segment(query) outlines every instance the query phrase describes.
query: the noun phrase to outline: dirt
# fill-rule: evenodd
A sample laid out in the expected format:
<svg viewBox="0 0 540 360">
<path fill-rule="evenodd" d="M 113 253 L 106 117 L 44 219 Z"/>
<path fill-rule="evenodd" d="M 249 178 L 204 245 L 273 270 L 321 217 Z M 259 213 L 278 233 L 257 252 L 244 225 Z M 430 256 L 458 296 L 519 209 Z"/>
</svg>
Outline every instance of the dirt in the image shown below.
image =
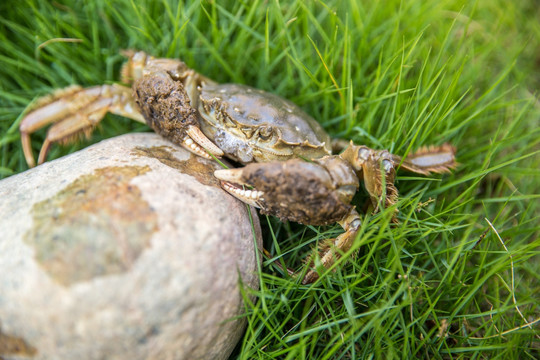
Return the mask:
<svg viewBox="0 0 540 360">
<path fill-rule="evenodd" d="M 156 146 L 154 147 L 137 147 L 133 150 L 132 155 L 148 157 L 157 159 L 162 163 L 183 173 L 190 175 L 194 177 L 203 184 L 216 187 L 220 187 L 219 182 L 213 175 L 213 171 L 217 169 L 207 161 L 191 153 L 189 160 L 180 160 L 175 157 L 172 152 L 174 149 L 168 146 Z"/>
<path fill-rule="evenodd" d="M 32 346 L 26 341 L 22 337 L 13 336 L 3 333 L 0 328 L 0 360 L 3 359 L 1 355 L 6 355 L 33 356 L 37 354 L 37 349 Z"/>
<path fill-rule="evenodd" d="M 139 188 L 131 184 L 131 180 L 149 171 L 149 166 L 125 166 L 123 167 L 107 167 L 95 170 L 92 174 L 81 176 L 54 196 L 35 204 L 31 211 L 34 226 L 24 235 L 24 241 L 35 249 L 35 256 L 38 262 L 58 283 L 68 286 L 102 276 L 128 271 L 138 257 L 150 243 L 151 236 L 158 230 L 158 221 L 156 213 L 144 199 Z"/>
<path fill-rule="evenodd" d="M 185 136 L 188 126 L 198 124 L 197 115 L 196 110 L 192 108 L 188 94 L 179 80 L 173 80 L 167 72 L 163 71 L 158 71 L 143 77 L 134 84 L 133 96 L 143 115 L 147 123 L 155 132 L 177 144 L 181 144 Z"/>
</svg>

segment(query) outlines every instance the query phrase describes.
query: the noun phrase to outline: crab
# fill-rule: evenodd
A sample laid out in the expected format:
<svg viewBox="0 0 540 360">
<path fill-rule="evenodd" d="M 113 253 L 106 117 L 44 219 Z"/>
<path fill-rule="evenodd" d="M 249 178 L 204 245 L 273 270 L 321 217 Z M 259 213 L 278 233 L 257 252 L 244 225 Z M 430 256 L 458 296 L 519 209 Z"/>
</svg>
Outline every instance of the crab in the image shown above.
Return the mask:
<svg viewBox="0 0 540 360">
<path fill-rule="evenodd" d="M 127 52 L 128 60 L 121 70 L 123 84 L 132 83 L 132 87 L 116 84 L 82 88 L 78 86 L 68 87 L 38 101 L 33 110 L 26 114 L 20 124 L 21 140 L 26 161 L 30 167 L 35 165 L 29 135 L 51 123 L 38 158 L 38 164 L 43 163 L 52 144 L 70 142 L 81 133 L 88 135 L 108 112 L 127 117 L 147 124 L 156 132 L 197 155 L 207 158 L 224 156 L 244 165 L 243 168 L 218 170 L 214 174 L 221 182 L 223 189 L 247 204 L 260 208 L 262 213 L 305 224 L 318 225 L 340 224 L 345 231 L 336 238 L 324 240 L 319 252 L 320 263 L 326 268 L 330 268 L 342 254 L 350 249 L 362 224 L 360 216 L 351 202 L 362 179 L 376 211 L 396 204 L 399 194 L 394 184 L 396 168 L 424 175 L 448 172 L 456 166 L 454 148 L 448 144 L 423 148 L 404 159 L 385 150 L 376 150 L 350 143 L 339 156 L 332 153 L 332 146 L 337 147 L 343 142 L 332 140 L 317 122 L 292 102 L 262 90 L 239 84 L 219 84 L 196 72 L 178 60 L 152 57 L 143 52 Z M 311 283 L 320 277 L 311 258 L 302 283 Z"/>
</svg>

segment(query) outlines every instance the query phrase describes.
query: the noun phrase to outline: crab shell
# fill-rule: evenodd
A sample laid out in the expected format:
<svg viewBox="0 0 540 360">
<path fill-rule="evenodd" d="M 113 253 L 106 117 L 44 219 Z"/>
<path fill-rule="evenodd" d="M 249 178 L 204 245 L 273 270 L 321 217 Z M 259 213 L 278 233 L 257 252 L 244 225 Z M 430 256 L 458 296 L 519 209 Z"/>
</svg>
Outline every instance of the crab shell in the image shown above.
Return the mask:
<svg viewBox="0 0 540 360">
<path fill-rule="evenodd" d="M 317 122 L 292 102 L 270 93 L 244 85 L 234 84 L 205 84 L 199 88 L 200 93 L 198 108 L 200 116 L 200 127 L 204 134 L 210 139 L 230 158 L 244 164 L 255 162 L 267 162 L 275 160 L 286 160 L 291 158 L 300 157 L 312 159 L 322 157 L 331 153 L 331 140 L 329 136 Z"/>
</svg>

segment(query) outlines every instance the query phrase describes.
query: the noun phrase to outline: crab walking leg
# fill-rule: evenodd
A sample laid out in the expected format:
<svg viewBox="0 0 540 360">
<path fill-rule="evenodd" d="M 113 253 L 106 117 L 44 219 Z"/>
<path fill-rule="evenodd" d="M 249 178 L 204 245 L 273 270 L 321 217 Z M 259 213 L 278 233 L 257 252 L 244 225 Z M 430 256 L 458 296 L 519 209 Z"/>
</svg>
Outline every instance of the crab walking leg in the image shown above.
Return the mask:
<svg viewBox="0 0 540 360">
<path fill-rule="evenodd" d="M 396 165 L 401 163 L 401 168 L 402 168 L 408 171 L 424 175 L 428 175 L 431 173 L 444 173 L 449 172 L 457 166 L 455 158 L 456 149 L 449 144 L 444 144 L 440 146 L 431 146 L 423 147 L 418 150 L 404 159 L 396 155 L 392 155 Z"/>
<path fill-rule="evenodd" d="M 154 58 L 142 52 L 126 52 L 128 60 L 121 70 L 122 82 L 140 84 L 145 79 L 167 79 L 172 87 L 164 92 L 156 91 L 152 94 L 141 99 L 139 95 L 146 88 L 130 87 L 118 85 L 103 85 L 84 89 L 77 85 L 68 87 L 38 100 L 33 110 L 23 118 L 20 125 L 21 141 L 26 161 L 30 167 L 35 166 L 30 137 L 32 133 L 50 124 L 54 124 L 48 133 L 41 150 L 38 163 L 44 162 L 51 145 L 56 142 L 67 143 L 82 133 L 89 136 L 93 129 L 107 113 L 112 113 L 132 119 L 139 122 L 146 123 L 156 131 L 173 142 L 202 157 L 222 156 L 223 152 L 200 130 L 196 109 L 190 106 L 190 101 L 197 106 L 199 86 L 214 82 L 190 69 L 180 60 Z M 165 97 L 164 105 L 169 106 L 169 110 L 161 113 L 148 104 L 157 103 Z M 167 124 L 158 124 L 164 114 L 168 115 Z M 148 83 L 149 88 L 157 84 Z"/>
<path fill-rule="evenodd" d="M 362 223 L 359 215 L 355 209 L 352 209 L 348 216 L 338 222 L 346 232 L 333 239 L 326 239 L 319 250 L 319 259 L 324 268 L 329 269 L 343 254 L 350 250 L 355 240 Z M 315 269 L 310 268 L 301 282 L 304 284 L 308 284 L 316 281 L 319 277 L 319 275 Z M 308 266 L 313 266 L 312 257 L 308 261 Z"/>
<path fill-rule="evenodd" d="M 136 121 L 144 123 L 145 121 L 133 100 L 130 88 L 118 85 L 103 85 L 84 89 L 78 86 L 71 86 L 51 96 L 44 97 L 43 100 L 38 100 L 38 108 L 26 115 L 22 120 L 20 126 L 21 139 L 26 160 L 29 166 L 34 167 L 35 163 L 31 147 L 30 134 L 52 123 L 56 123 L 49 132 L 42 148 L 39 163 L 44 161 L 51 144 L 55 142 L 68 142 L 80 133 L 89 134 L 108 112 L 127 117 Z M 40 103 L 49 102 L 45 105 L 40 105 Z"/>
<path fill-rule="evenodd" d="M 50 127 L 41 148 L 38 159 L 38 164 L 42 164 L 45 161 L 51 145 L 56 142 L 69 142 L 77 134 L 84 133 L 87 137 L 97 124 L 104 117 L 107 112 L 107 106 L 103 107 L 103 102 L 107 102 L 102 100 L 94 103 L 85 110 L 89 113 L 82 112 L 61 120 Z"/>
<path fill-rule="evenodd" d="M 395 170 L 394 156 L 385 150 L 374 150 L 364 146 L 359 146 L 352 144 L 340 155 L 345 161 L 351 165 L 359 179 L 363 179 L 364 186 L 370 197 L 376 213 L 383 208 L 387 208 L 395 204 L 398 199 L 398 192 L 394 184 L 396 175 Z"/>
</svg>

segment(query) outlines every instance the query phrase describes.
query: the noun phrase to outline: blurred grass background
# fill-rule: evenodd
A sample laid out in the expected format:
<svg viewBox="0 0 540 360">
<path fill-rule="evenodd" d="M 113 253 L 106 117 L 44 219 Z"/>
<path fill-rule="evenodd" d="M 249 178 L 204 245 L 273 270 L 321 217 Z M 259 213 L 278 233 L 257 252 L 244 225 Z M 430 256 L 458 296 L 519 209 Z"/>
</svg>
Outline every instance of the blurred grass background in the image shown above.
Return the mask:
<svg viewBox="0 0 540 360">
<path fill-rule="evenodd" d="M 233 359 L 315 359 L 428 358 L 531 359 L 539 357 L 540 279 L 539 249 L 540 197 L 540 2 L 533 0 L 510 2 L 499 0 L 469 2 L 456 0 L 404 1 L 203 1 L 57 1 L 23 0 L 0 2 L 0 177 L 5 177 L 26 170 L 18 132 L 19 117 L 33 99 L 70 84 L 93 85 L 118 81 L 122 62 L 121 49 L 140 49 L 157 56 L 182 58 L 189 66 L 218 81 L 244 83 L 288 97 L 317 119 L 331 135 L 403 155 L 423 145 L 449 142 L 458 148 L 459 168 L 451 175 L 420 178 L 401 173 L 397 184 L 401 194 L 399 226 L 391 226 L 388 213 L 365 215 L 363 229 L 347 259 L 313 285 L 305 286 L 284 274 L 271 262 L 278 259 L 291 268 L 302 269 L 302 261 L 319 240 L 341 233 L 340 227 L 312 227 L 278 222 L 275 218 L 264 218 L 265 246 L 273 256 L 262 264 L 259 290 L 245 289 L 247 330 L 233 355 Z M 90 140 L 63 147 L 54 145 L 48 159 L 56 158 L 102 139 L 132 131 L 148 131 L 147 127 L 109 114 Z M 35 155 L 39 150 L 46 130 L 42 130 L 32 136 Z M 355 202 L 360 208 L 367 197 L 361 191 Z"/>
</svg>

